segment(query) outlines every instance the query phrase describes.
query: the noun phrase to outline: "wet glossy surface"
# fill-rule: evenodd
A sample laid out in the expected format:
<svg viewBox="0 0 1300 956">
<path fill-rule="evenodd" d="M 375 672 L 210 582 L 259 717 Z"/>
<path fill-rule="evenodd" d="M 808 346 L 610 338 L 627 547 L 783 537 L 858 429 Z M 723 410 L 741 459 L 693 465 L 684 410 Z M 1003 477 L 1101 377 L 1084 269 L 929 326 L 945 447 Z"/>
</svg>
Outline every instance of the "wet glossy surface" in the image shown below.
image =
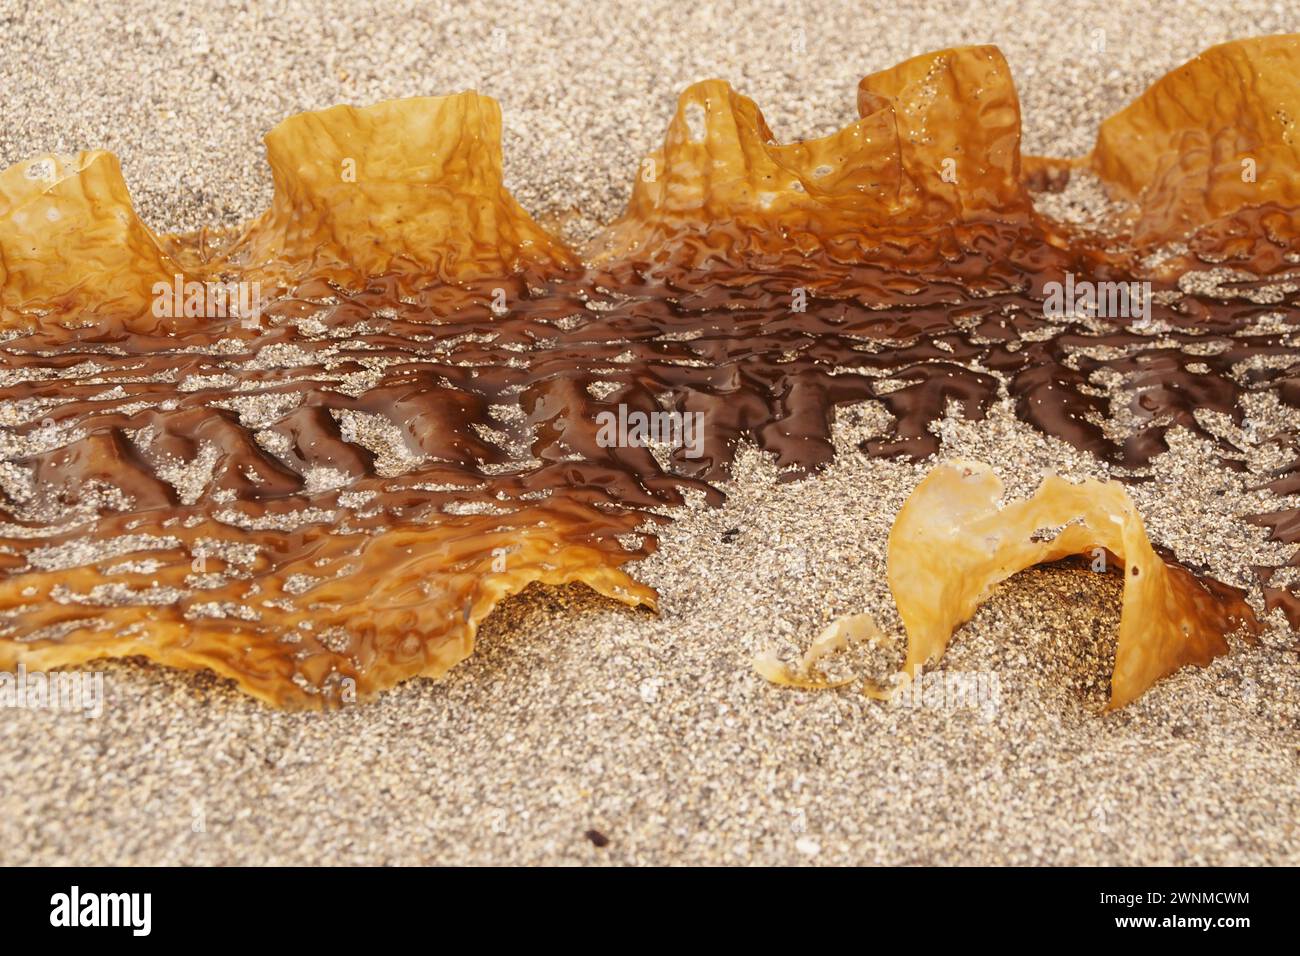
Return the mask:
<svg viewBox="0 0 1300 956">
<path fill-rule="evenodd" d="M 0 350 L 8 444 L 0 509 L 0 664 L 41 668 L 138 653 L 175 666 L 212 668 L 279 706 L 349 701 L 415 675 L 437 676 L 471 652 L 475 628 L 498 601 L 530 584 L 581 581 L 626 604 L 654 604 L 623 566 L 652 546 L 656 510 L 696 491 L 715 504 L 742 441 L 768 451 L 792 479 L 811 475 L 830 460 L 836 407 L 875 398 L 894 416 L 893 428 L 862 443 L 861 454 L 924 457 L 942 450 L 931 426 L 951 408 L 976 420 L 1005 392 L 1024 421 L 1095 455 L 1137 481 L 1177 425 L 1217 442 L 1215 468 L 1240 469 L 1248 450 L 1207 432 L 1196 411 L 1219 412 L 1245 425 L 1244 395 L 1261 391 L 1300 408 L 1300 315 L 1295 288 L 1275 275 L 1236 282 L 1231 297 L 1179 293 L 1178 272 L 1194 264 L 1191 255 L 1155 276 L 1135 275 L 1132 251 L 1107 249 L 1036 217 L 1019 179 L 1018 143 L 957 137 L 938 150 L 979 148 L 997 159 L 949 187 L 925 182 L 929 151 L 906 146 L 968 96 L 1018 130 L 1014 93 L 1000 56 L 975 47 L 864 80 L 863 121 L 844 141 L 861 152 L 820 174 L 841 142 L 770 148 L 760 164 L 737 145 L 762 143 L 762 115 L 709 83 L 687 92 L 661 157 L 667 176 L 699 165 L 696 146 L 741 162 L 726 183 L 683 175 L 676 190 L 643 189 L 586 269 L 538 230 L 501 188 L 499 158 L 485 177 L 460 176 L 443 206 L 418 179 L 369 190 L 344 217 L 322 191 L 285 179 L 293 166 L 278 152 L 276 208 L 224 246 L 144 234 L 122 213 L 134 254 L 148 246 L 142 281 L 175 266 L 191 277 L 256 278 L 274 292 L 255 329 L 234 318 L 156 318 L 132 289 L 86 307 L 83 257 L 36 259 L 0 300 L 11 336 Z M 1151 281 L 1157 298 L 1141 318 L 1044 314 L 1050 282 Z M 601 412 L 701 413 L 702 451 L 611 446 L 600 437 Z M 1256 208 L 1219 223 L 1228 235 L 1246 221 L 1250 263 L 1290 266 L 1292 211 Z M 395 191 L 442 209 L 430 233 L 411 225 L 398 251 L 378 249 Z M 902 160 L 888 202 L 869 203 L 882 146 L 866 135 L 882 115 L 908 118 L 887 149 Z M 471 120 L 491 155 L 499 128 L 476 99 L 414 104 L 453 125 Z M 1286 543 L 1300 543 L 1300 517 L 1294 509 L 1253 517 Z M 380 122 L 357 111 L 320 121 L 339 142 Z M 1300 598 L 1269 586 L 1263 595 L 1300 625 Z M 1269 486 L 1280 495 L 1300 489 L 1300 460 Z M 759 181 L 773 169 L 798 175 L 771 198 Z M 818 192 L 798 177 L 818 174 L 839 184 Z M 413 160 L 398 150 L 383 169 L 405 171 Z M 1219 599 L 1239 607 L 1238 595 L 1210 582 Z M 298 227 L 332 237 L 315 247 Z M 462 257 L 487 248 L 481 269 Z M 442 251 L 421 263 L 426 239 Z M 71 192 L 59 209 L 85 209 Z"/>
</svg>

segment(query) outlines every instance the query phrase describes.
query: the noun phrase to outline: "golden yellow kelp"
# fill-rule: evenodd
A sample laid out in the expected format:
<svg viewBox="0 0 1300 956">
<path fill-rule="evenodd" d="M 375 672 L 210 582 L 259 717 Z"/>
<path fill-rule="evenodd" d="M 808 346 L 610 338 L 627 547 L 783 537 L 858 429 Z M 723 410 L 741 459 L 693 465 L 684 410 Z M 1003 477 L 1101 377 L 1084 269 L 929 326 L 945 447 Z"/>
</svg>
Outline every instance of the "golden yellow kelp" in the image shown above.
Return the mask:
<svg viewBox="0 0 1300 956">
<path fill-rule="evenodd" d="M 295 115 L 277 125 L 265 138 L 275 189 L 272 208 L 253 223 L 224 260 L 229 265 L 282 280 L 324 278 L 355 288 L 368 277 L 391 273 L 454 281 L 508 274 L 529 267 L 569 267 L 577 264 L 569 251 L 534 222 L 502 185 L 501 109 L 495 100 L 470 91 L 450 96 L 388 100 L 363 108 L 345 106 Z"/>
<path fill-rule="evenodd" d="M 197 325 L 183 315 L 154 315 L 155 288 L 178 286 L 185 280 L 256 283 L 267 293 L 316 278 L 359 289 L 375 276 L 394 275 L 402 286 L 426 286 L 435 281 L 460 282 L 527 271 L 553 272 L 576 267 L 574 255 L 530 218 L 502 185 L 501 112 L 494 100 L 469 91 L 457 95 L 384 101 L 364 108 L 344 106 L 289 117 L 265 136 L 275 190 L 272 206 L 213 255 L 188 237 L 155 236 L 135 213 L 117 158 L 104 151 L 39 156 L 0 172 L 0 329 L 97 322 L 133 333 L 165 333 Z"/>
<path fill-rule="evenodd" d="M 1024 155 L 1024 177 L 1038 188 L 1060 188 L 1076 170 L 1088 170 L 1100 179 L 1111 199 L 1125 207 L 1116 220 L 1105 224 L 1105 231 L 1123 238 L 1141 257 L 1159 249 L 1153 271 L 1170 277 L 1206 262 L 1231 266 L 1262 274 L 1295 267 L 1300 223 L 1300 131 L 1300 34 L 1287 34 L 1238 40 L 1212 47 L 1159 79 L 1131 104 L 1103 122 L 1090 155 L 1072 160 Z"/>
<path fill-rule="evenodd" d="M 958 460 L 935 467 L 908 498 L 896 518 L 889 537 L 886 574 L 909 642 L 902 672 L 909 677 L 942 656 L 955 629 L 971 618 L 996 585 L 1027 567 L 1076 555 L 1110 555 L 1124 571 L 1124 590 L 1119 639 L 1111 682 L 1110 708 L 1119 708 L 1135 699 L 1159 679 L 1188 664 L 1204 665 L 1228 649 L 1224 635 L 1240 627 L 1257 626 L 1248 606 L 1233 596 L 1209 589 L 1185 569 L 1167 563 L 1154 552 L 1133 502 L 1119 483 L 1090 480 L 1077 484 L 1050 475 L 1031 498 L 1002 505 L 1002 483 L 987 465 Z M 799 686 L 820 685 L 810 666 L 831 648 L 851 639 L 876 638 L 878 633 L 868 617 L 857 615 L 826 630 L 796 669 L 780 667 L 768 656 L 758 662 L 760 672 L 774 681 Z"/>
<path fill-rule="evenodd" d="M 116 157 L 106 151 L 90 151 L 64 156 L 49 153 L 12 166 L 0 174 L 0 328 L 29 328 L 37 324 L 36 315 L 54 311 L 64 320 L 84 325 L 106 317 L 125 317 L 130 331 L 152 331 L 160 324 L 150 313 L 151 289 L 157 281 L 170 283 L 180 269 L 161 249 L 157 238 L 136 216 Z"/>
<path fill-rule="evenodd" d="M 1019 179 L 1020 114 L 1017 95 L 1003 56 L 994 46 L 948 49 L 921 56 L 862 80 L 857 97 L 861 119 L 824 138 L 778 146 L 756 104 L 719 79 L 698 83 L 683 92 L 661 148 L 642 161 L 625 215 L 595 242 L 590 252 L 602 260 L 646 251 L 684 229 L 720 224 L 774 230 L 797 248 L 812 248 L 843 241 L 865 226 L 883 229 L 947 224 L 981 216 L 1024 217 L 1030 205 Z"/>
<path fill-rule="evenodd" d="M 1116 197 L 1133 203 L 1138 210 L 1133 237 L 1138 244 L 1173 241 L 1200 227 L 1246 208 L 1275 204 L 1282 207 L 1300 207 L 1300 59 L 1300 35 L 1282 35 L 1246 39 L 1213 47 L 1161 78 L 1130 106 L 1103 122 L 1088 163 Z"/>
<path fill-rule="evenodd" d="M 892 68 L 862 78 L 858 90 L 858 112 L 865 119 L 883 118 L 896 129 L 898 175 L 889 188 L 891 203 L 890 216 L 932 222 L 993 216 L 1004 218 L 1027 214 L 1031 205 L 1020 179 L 1021 116 L 1017 92 L 1002 51 L 986 45 L 950 49 L 915 57 Z"/>
<path fill-rule="evenodd" d="M 631 524 L 579 505 L 556 502 L 498 516 L 469 515 L 364 532 L 331 533 L 319 526 L 292 533 L 236 528 L 221 520 L 191 520 L 183 527 L 169 521 L 168 510 L 147 511 L 102 561 L 66 569 L 10 573 L 0 584 L 0 670 L 44 670 L 112 657 L 141 656 L 169 666 L 210 670 L 236 681 L 242 691 L 278 707 L 322 707 L 356 702 L 414 676 L 438 677 L 471 654 L 479 625 L 501 601 L 535 582 L 548 585 L 583 583 L 599 593 L 630 606 L 656 607 L 655 592 L 631 579 L 620 566 L 633 557 L 607 534 Z"/>
<path fill-rule="evenodd" d="M 716 504 L 740 448 L 758 447 L 789 477 L 813 473 L 833 459 L 836 408 L 882 401 L 894 423 L 861 445 L 867 454 L 928 457 L 942 448 L 935 424 L 955 402 L 974 420 L 1008 397 L 1026 424 L 1131 470 L 1150 467 L 1172 423 L 1196 431 L 1199 411 L 1243 420 L 1243 396 L 1269 390 L 1294 407 L 1294 343 L 1287 335 L 1245 335 L 1259 315 L 1194 293 L 1150 304 L 1150 318 L 1167 330 L 1158 353 L 1121 318 L 1107 325 L 1046 319 L 1042 289 L 1067 272 L 1121 273 L 1132 259 L 1038 217 L 1021 176 L 1019 101 L 1005 61 L 995 47 L 932 52 L 861 80 L 857 121 L 822 139 L 777 145 L 757 106 L 718 80 L 685 91 L 660 150 L 639 167 L 627 213 L 596 242 L 586 266 L 530 218 L 503 186 L 499 106 L 474 92 L 321 110 L 287 118 L 265 137 L 275 199 L 263 215 L 237 229 L 158 237 L 134 213 L 116 158 L 101 152 L 36 158 L 0 175 L 0 666 L 52 667 L 129 654 L 231 676 L 243 690 L 277 706 L 318 706 L 376 692 L 413 675 L 437 676 L 470 653 L 477 625 L 501 599 L 532 583 L 581 582 L 625 604 L 654 605 L 624 568 L 655 545 L 646 524 L 697 492 Z M 1032 501 L 997 512 L 995 478 L 939 470 L 903 511 L 892 545 L 890 574 L 911 642 L 907 670 L 936 657 L 990 586 L 1027 564 L 1095 546 L 1112 549 L 1130 564 L 1113 702 L 1120 705 L 1172 668 L 1219 654 L 1236 605 L 1155 556 L 1119 488 L 1049 482 Z M 1265 38 L 1210 50 L 1109 123 L 1091 161 L 1100 175 L 1142 210 L 1142 238 L 1201 224 L 1190 254 L 1270 269 L 1288 260 L 1298 224 L 1292 132 L 1295 38 Z M 701 440 L 690 447 L 604 434 L 601 419 L 624 424 L 630 414 L 651 423 L 666 415 Z M 1116 442 L 1096 383 L 1105 378 L 1143 389 Z M 830 627 L 817 648 L 878 636 L 867 617 Z M 1207 355 L 1200 321 L 1235 337 L 1230 351 Z M 1032 539 L 1033 523 L 1077 521 L 1049 546 Z M 1281 540 L 1295 540 L 1294 509 L 1263 517 Z M 1254 159 L 1255 191 L 1228 181 L 1238 158 Z"/>
</svg>

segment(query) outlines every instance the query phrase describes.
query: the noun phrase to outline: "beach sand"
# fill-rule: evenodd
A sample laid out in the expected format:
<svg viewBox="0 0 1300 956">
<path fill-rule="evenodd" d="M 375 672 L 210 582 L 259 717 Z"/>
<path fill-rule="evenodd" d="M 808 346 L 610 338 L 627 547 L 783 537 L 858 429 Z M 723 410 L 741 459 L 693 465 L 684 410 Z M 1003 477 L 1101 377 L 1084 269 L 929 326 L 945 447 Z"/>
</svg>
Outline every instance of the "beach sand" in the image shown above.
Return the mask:
<svg viewBox="0 0 1300 956">
<path fill-rule="evenodd" d="M 1176 674 L 1118 713 L 1100 714 L 1119 614 L 1120 581 L 1079 567 L 1030 570 L 1005 583 L 954 638 L 942 669 L 982 680 L 977 706 L 882 705 L 850 689 L 805 693 L 771 686 L 751 669 L 753 655 L 775 645 L 793 653 L 836 615 L 870 610 L 889 634 L 901 633 L 885 582 L 885 541 L 895 512 L 931 464 L 868 459 L 854 448 L 885 413 L 871 402 L 840 414 L 837 461 L 819 478 L 782 484 L 762 455 L 744 452 L 725 508 L 682 508 L 636 576 L 661 591 L 661 614 L 626 610 L 579 588 L 529 591 L 498 609 L 481 634 L 478 652 L 441 682 L 413 680 L 369 704 L 327 714 L 275 713 L 216 678 L 128 662 L 106 664 L 103 716 L 0 710 L 0 864 L 543 863 L 1300 864 L 1300 669 L 1295 636 L 1275 613 L 1258 647 L 1235 642 L 1230 656 Z M 122 15 L 109 4 L 0 2 L 0 167 L 41 151 L 103 147 L 119 153 L 140 214 L 160 232 L 235 223 L 264 209 L 271 192 L 259 136 L 287 114 L 334 104 L 475 88 L 503 103 L 507 182 L 526 209 L 576 242 L 620 213 L 641 154 L 657 145 L 682 87 L 718 75 L 758 102 L 779 140 L 820 136 L 853 119 L 856 80 L 916 53 L 958 43 L 995 42 L 1007 54 L 1023 100 L 1025 152 L 1072 156 L 1088 151 L 1098 122 L 1197 51 L 1226 39 L 1296 29 L 1282 4 L 944 3 L 889 11 L 830 0 L 789 4 L 493 4 L 189 4 L 168 0 Z M 1257 438 L 1292 422 L 1284 410 L 1258 402 L 1247 437 L 1222 420 L 1205 423 L 1253 447 L 1249 473 L 1221 472 L 1207 443 L 1176 430 L 1151 482 L 1130 487 L 1154 541 L 1244 587 L 1252 564 L 1282 564 L 1289 554 L 1239 515 L 1279 508 L 1279 499 L 1249 488 L 1284 458 Z M 1031 429 L 1000 406 L 986 422 L 943 421 L 944 454 L 993 462 L 1014 495 L 1030 492 L 1044 471 L 1104 476 L 1100 463 Z M 901 640 L 855 663 L 881 672 L 902 660 Z"/>
</svg>

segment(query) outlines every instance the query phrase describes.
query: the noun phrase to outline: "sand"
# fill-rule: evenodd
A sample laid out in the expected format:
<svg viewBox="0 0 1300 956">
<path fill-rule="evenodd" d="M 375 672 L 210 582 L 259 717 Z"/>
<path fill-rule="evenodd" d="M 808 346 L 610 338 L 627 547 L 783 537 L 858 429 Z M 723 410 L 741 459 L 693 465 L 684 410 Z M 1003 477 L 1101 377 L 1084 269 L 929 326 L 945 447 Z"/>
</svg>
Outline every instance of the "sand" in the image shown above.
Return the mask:
<svg viewBox="0 0 1300 956">
<path fill-rule="evenodd" d="M 781 484 L 763 457 L 747 451 L 723 509 L 685 508 L 638 575 L 663 594 L 661 615 L 627 611 L 580 589 L 531 591 L 502 606 L 483 631 L 478 653 L 441 682 L 414 680 L 369 705 L 324 715 L 273 713 L 214 678 L 131 663 L 103 664 L 107 699 L 100 719 L 37 711 L 0 710 L 0 863 L 849 863 L 1298 864 L 1300 856 L 1300 667 L 1293 634 L 1275 614 L 1261 644 L 1175 675 L 1117 714 L 1098 714 L 1119 612 L 1119 581 L 1078 567 L 1029 571 L 1007 582 L 954 639 L 943 672 L 982 680 L 977 706 L 883 706 L 849 690 L 808 694 L 772 687 L 751 670 L 751 657 L 774 644 L 793 652 L 835 615 L 870 609 L 890 634 L 899 630 L 884 580 L 884 543 L 894 513 L 928 465 L 866 459 L 853 449 L 883 411 L 870 402 L 840 416 L 837 462 L 820 478 Z M 668 2 L 408 5 L 152 3 L 125 15 L 98 3 L 30 4 L 0 0 L 0 166 L 43 150 L 103 147 L 119 152 L 140 213 L 160 231 L 236 222 L 261 210 L 271 194 L 258 136 L 291 111 L 476 87 L 504 104 L 508 183 L 528 210 L 578 240 L 620 212 L 640 153 L 659 141 L 678 90 L 694 80 L 721 75 L 758 101 L 779 139 L 825 134 L 852 118 L 856 79 L 914 53 L 958 42 L 997 42 L 1009 58 L 1023 98 L 1026 152 L 1082 154 L 1100 121 L 1168 69 L 1216 41 L 1295 28 L 1282 4 L 940 4 L 890 14 L 856 3 L 677 5 Z M 1176 431 L 1151 483 L 1132 488 L 1154 540 L 1244 586 L 1248 567 L 1286 555 L 1237 516 L 1280 506 L 1253 486 L 1279 453 L 1257 442 L 1248 475 L 1219 472 L 1205 443 Z M 1044 470 L 1104 475 L 1097 462 L 1028 428 L 1000 407 L 986 423 L 943 422 L 944 453 L 993 461 L 1014 493 L 1028 492 Z M 1263 404 L 1251 412 L 1259 435 L 1284 423 L 1285 412 Z M 901 643 L 853 664 L 879 670 L 901 659 Z"/>
</svg>

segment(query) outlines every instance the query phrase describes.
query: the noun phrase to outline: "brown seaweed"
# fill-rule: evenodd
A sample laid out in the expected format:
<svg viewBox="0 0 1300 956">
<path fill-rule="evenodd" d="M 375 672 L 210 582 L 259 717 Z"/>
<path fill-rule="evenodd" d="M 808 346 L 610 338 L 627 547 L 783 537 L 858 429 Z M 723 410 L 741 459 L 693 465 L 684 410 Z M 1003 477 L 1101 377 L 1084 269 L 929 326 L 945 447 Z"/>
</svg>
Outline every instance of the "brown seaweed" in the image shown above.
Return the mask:
<svg viewBox="0 0 1300 956">
<path fill-rule="evenodd" d="M 586 251 L 587 263 L 532 221 L 502 186 L 498 106 L 475 93 L 330 109 L 289 118 L 266 137 L 276 196 L 268 213 L 229 235 L 157 236 L 134 214 L 116 161 L 107 153 L 37 158 L 0 173 L 0 397 L 8 410 L 0 488 L 0 666 L 59 667 L 107 656 L 143 655 L 173 666 L 211 668 L 276 706 L 318 705 L 372 694 L 412 675 L 437 676 L 471 652 L 476 627 L 498 601 L 531 583 L 583 582 L 622 603 L 654 605 L 624 567 L 651 548 L 662 510 L 697 492 L 716 504 L 740 444 L 756 444 L 793 480 L 827 464 L 837 406 L 878 399 L 894 417 L 890 429 L 863 443 L 863 454 L 927 457 L 941 448 L 931 425 L 951 408 L 978 420 L 1004 391 L 1025 421 L 1139 478 L 1177 425 L 1217 443 L 1220 468 L 1238 467 L 1245 451 L 1206 431 L 1196 412 L 1217 411 L 1242 425 L 1244 395 L 1263 391 L 1300 407 L 1296 293 L 1269 281 L 1296 260 L 1296 181 L 1287 164 L 1296 95 L 1295 36 L 1217 47 L 1168 77 L 1105 126 L 1088 164 L 1135 212 L 1120 252 L 1035 213 L 1030 190 L 1075 168 L 1064 161 L 1021 160 L 1019 101 L 1002 55 L 992 46 L 938 51 L 862 80 L 857 121 L 829 138 L 777 145 L 755 104 L 716 80 L 686 90 L 661 148 L 640 167 L 628 211 Z M 1073 278 L 1101 284 L 1149 278 L 1159 292 L 1141 323 L 1128 318 L 1046 313 L 1049 285 Z M 601 414 L 702 416 L 699 447 L 604 440 Z M 1255 271 L 1232 298 L 1178 289 L 1180 274 L 1223 262 Z M 1188 249 L 1159 275 L 1142 272 L 1141 253 L 1180 240 Z M 1300 542 L 1294 509 L 1256 517 L 1281 540 Z M 1295 595 L 1260 571 L 1267 605 L 1295 613 Z M 1119 378 L 1128 406 L 1112 407 L 1098 383 Z M 1255 189 L 1240 189 L 1241 155 L 1255 159 Z M 1190 96 L 1208 109 L 1178 112 Z"/>
</svg>

